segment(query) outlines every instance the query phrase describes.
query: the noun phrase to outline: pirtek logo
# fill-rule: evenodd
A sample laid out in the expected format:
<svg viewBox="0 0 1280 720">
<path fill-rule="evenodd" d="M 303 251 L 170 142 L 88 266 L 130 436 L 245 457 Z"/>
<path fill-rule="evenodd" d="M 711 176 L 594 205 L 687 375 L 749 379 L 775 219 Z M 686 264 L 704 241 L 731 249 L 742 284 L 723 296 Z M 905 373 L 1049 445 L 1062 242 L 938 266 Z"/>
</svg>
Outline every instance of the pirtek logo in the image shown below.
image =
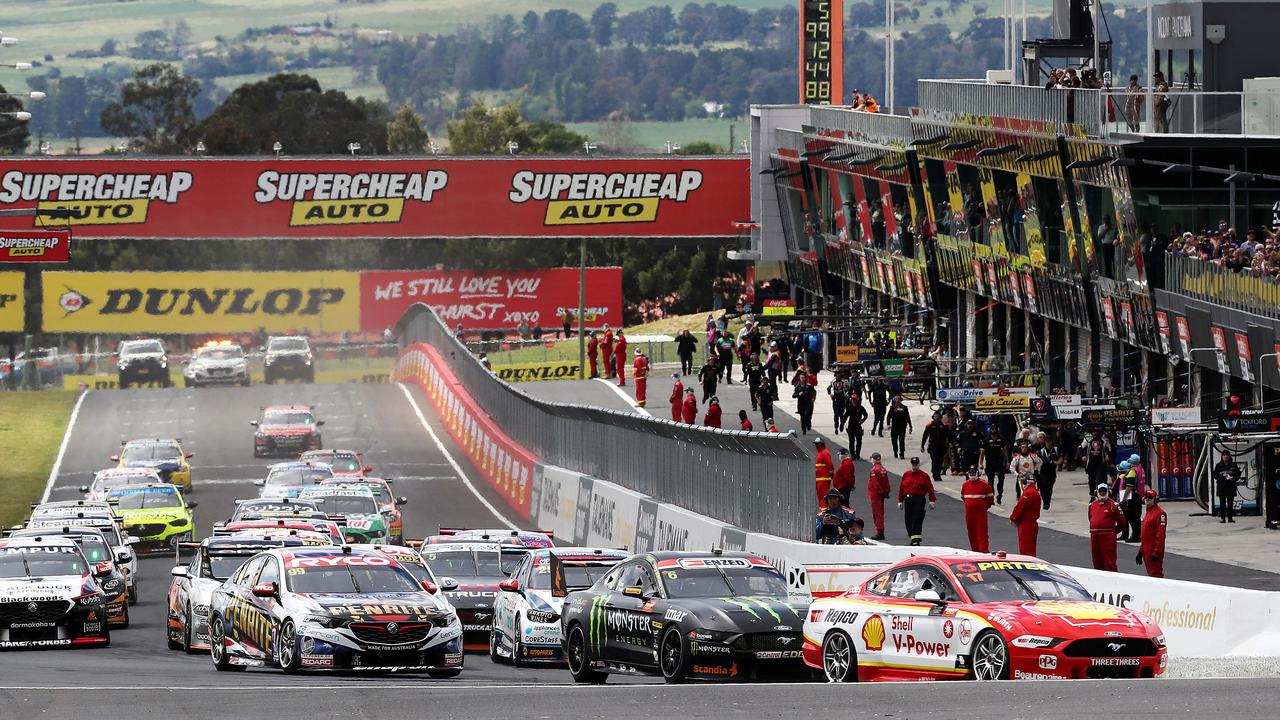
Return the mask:
<svg viewBox="0 0 1280 720">
<path fill-rule="evenodd" d="M 270 315 L 289 316 L 319 316 L 325 306 L 340 303 L 345 295 L 345 290 L 338 288 L 281 288 L 268 291 L 259 296 L 254 288 L 115 288 L 107 291 L 106 299 L 98 313 L 102 315 L 130 315 L 140 313 L 153 316 L 179 316 L 250 315 L 260 312 Z M 60 307 L 70 315 L 93 303 L 91 299 L 73 290 L 69 290 L 59 298 Z"/>
</svg>

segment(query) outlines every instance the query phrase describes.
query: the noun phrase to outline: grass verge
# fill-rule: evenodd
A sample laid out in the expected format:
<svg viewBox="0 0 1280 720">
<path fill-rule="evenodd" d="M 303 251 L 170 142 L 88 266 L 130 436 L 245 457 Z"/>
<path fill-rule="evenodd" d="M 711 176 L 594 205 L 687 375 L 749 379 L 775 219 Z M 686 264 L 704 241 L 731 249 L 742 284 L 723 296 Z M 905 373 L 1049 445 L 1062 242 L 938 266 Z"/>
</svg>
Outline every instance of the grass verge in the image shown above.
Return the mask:
<svg viewBox="0 0 1280 720">
<path fill-rule="evenodd" d="M 0 464 L 0 527 L 7 527 L 21 521 L 28 513 L 30 503 L 39 499 L 58 451 L 77 393 L 73 391 L 43 391 L 39 392 L 0 392 L 0 447 L 21 448 L 19 452 L 10 453 L 8 461 Z"/>
</svg>

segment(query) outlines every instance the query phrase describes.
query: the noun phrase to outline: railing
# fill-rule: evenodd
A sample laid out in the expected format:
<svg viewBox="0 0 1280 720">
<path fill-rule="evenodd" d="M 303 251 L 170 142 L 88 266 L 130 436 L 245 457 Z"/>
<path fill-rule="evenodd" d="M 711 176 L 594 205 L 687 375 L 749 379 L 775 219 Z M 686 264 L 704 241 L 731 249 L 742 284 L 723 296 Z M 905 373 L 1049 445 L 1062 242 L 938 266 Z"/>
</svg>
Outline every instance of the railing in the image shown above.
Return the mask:
<svg viewBox="0 0 1280 720">
<path fill-rule="evenodd" d="M 1129 95 L 1121 88 L 1112 90 L 1110 107 L 1106 107 L 1106 133 L 1225 135 L 1280 135 L 1280 90 L 1257 90 L 1246 92 L 1209 92 L 1174 89 L 1167 94 L 1168 102 L 1153 115 L 1150 111 L 1147 93 Z"/>
<path fill-rule="evenodd" d="M 1082 126 L 1088 135 L 1098 135 L 1102 132 L 1101 91 L 1081 88 L 1070 90 L 1050 90 L 1037 86 L 990 84 L 980 80 L 946 80 L 920 79 L 918 83 L 919 106 L 923 113 L 943 113 L 959 116 L 976 116 L 1016 118 L 1058 124 L 1074 123 Z"/>
<path fill-rule="evenodd" d="M 409 309 L 396 328 L 402 347 L 423 342 L 440 352 L 464 388 L 512 439 L 548 463 L 608 481 L 748 530 L 797 539 L 811 539 L 814 507 L 812 459 L 794 436 L 709 429 L 618 411 L 535 399 L 487 371 L 426 305 L 416 304 Z M 657 417 L 666 417 L 665 397 L 653 393 L 653 404 Z"/>
<path fill-rule="evenodd" d="M 1170 292 L 1196 297 L 1220 305 L 1273 318 L 1280 318 L 1280 282 L 1269 276 L 1256 276 L 1247 271 L 1235 272 L 1211 262 L 1177 255 L 1165 254 L 1165 289 Z"/>
</svg>

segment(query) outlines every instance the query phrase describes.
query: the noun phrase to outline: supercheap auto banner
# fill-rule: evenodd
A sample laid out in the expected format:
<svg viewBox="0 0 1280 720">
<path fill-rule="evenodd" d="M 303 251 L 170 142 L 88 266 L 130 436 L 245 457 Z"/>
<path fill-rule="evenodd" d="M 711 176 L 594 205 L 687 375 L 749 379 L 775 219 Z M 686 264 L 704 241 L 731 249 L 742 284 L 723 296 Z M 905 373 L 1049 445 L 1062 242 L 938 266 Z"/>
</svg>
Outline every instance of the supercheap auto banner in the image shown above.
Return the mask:
<svg viewBox="0 0 1280 720">
<path fill-rule="evenodd" d="M 22 332 L 24 328 L 24 272 L 0 272 L 0 332 Z"/>
<path fill-rule="evenodd" d="M 577 326 L 579 270 L 575 268 L 556 268 L 547 270 L 470 272 L 460 271 L 374 271 L 361 273 L 361 326 L 363 330 L 380 331 L 395 324 L 411 305 L 418 302 L 426 303 L 451 327 L 461 324 L 466 329 L 513 329 L 523 321 L 531 328 L 540 326 L 548 330 L 561 328 L 563 310 L 571 312 Z M 594 328 L 607 324 L 620 327 L 622 321 L 622 268 L 588 268 L 586 272 L 586 326 Z"/>
<path fill-rule="evenodd" d="M 168 334 L 242 332 L 263 328 L 268 332 L 338 332 L 359 330 L 360 273 L 336 271 L 314 272 L 71 272 L 54 271 L 42 273 L 44 332 L 129 333 L 164 333 Z"/>
<path fill-rule="evenodd" d="M 45 216 L 0 218 L 0 230 L 72 226 L 77 238 L 204 238 L 503 237 L 733 237 L 733 222 L 749 216 L 749 159 L 695 157 L 532 159 L 517 156 L 485 159 L 441 157 L 398 159 L 36 158 L 0 162 L 0 204 L 10 208 L 60 209 L 70 214 L 69 220 Z"/>
</svg>

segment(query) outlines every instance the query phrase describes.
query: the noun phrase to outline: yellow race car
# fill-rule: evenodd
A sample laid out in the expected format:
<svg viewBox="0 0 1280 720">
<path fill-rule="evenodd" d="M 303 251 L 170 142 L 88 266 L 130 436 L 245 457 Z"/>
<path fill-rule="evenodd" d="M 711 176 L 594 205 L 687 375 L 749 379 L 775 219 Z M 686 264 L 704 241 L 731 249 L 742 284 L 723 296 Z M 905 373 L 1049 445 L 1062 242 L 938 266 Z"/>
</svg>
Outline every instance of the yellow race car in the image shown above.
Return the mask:
<svg viewBox="0 0 1280 720">
<path fill-rule="evenodd" d="M 120 468 L 135 468 L 142 467 L 155 469 L 163 481 L 180 486 L 187 492 L 192 492 L 190 459 L 195 453 L 185 452 L 181 446 L 181 439 L 136 439 L 123 442 L 119 453 L 110 456 L 110 460 L 118 462 Z"/>
<path fill-rule="evenodd" d="M 139 539 L 137 549 L 142 550 L 170 550 L 176 548 L 178 543 L 192 540 L 194 536 L 194 523 L 191 511 L 198 503 L 185 501 L 177 486 L 166 483 L 148 483 L 115 487 L 108 493 L 107 502 L 115 504 L 116 510 L 129 534 Z"/>
</svg>

